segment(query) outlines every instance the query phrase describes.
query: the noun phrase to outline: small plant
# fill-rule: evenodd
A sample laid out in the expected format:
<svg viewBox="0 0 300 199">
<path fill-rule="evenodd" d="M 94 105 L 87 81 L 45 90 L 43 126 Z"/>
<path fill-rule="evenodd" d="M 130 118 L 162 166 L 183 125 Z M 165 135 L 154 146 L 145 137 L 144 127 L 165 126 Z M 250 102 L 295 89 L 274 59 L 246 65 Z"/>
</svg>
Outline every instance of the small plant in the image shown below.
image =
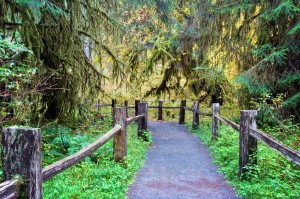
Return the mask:
<svg viewBox="0 0 300 199">
<path fill-rule="evenodd" d="M 220 171 L 224 174 L 226 179 L 236 188 L 238 193 L 241 197 L 246 199 L 263 198 L 281 198 L 292 199 L 300 197 L 299 196 L 300 179 L 299 181 L 300 171 L 299 166 L 291 162 L 274 150 L 260 143 L 259 142 L 257 156 L 259 164 L 248 166 L 249 171 L 243 175 L 244 180 L 241 181 L 238 176 L 239 133 L 230 127 L 223 125 L 219 125 L 219 136 L 217 140 L 211 141 L 211 126 L 207 121 L 203 121 L 198 130 L 192 130 L 203 142 L 209 146 L 210 151 L 214 157 L 215 161 L 214 161 L 219 167 Z M 290 123 L 289 129 L 296 133 L 295 137 L 285 135 L 285 142 L 290 146 L 290 144 L 297 144 L 295 148 L 299 150 L 299 146 L 297 140 L 299 140 L 299 125 L 294 123 Z M 274 127 L 269 127 L 270 132 L 274 131 Z"/>
<path fill-rule="evenodd" d="M 51 179 L 47 182 L 43 184 L 44 188 L 44 198 L 84 198 L 88 199 L 92 198 L 96 199 L 101 198 L 116 198 L 114 199 L 126 198 L 126 193 L 128 186 L 132 183 L 134 175 L 144 162 L 147 148 L 151 142 L 151 138 L 150 133 L 146 131 L 145 134 L 150 141 L 146 142 L 138 138 L 136 130 L 137 128 L 135 122 L 127 127 L 127 152 L 126 165 L 114 162 L 112 158 L 113 156 L 113 144 L 112 140 L 107 143 L 102 147 L 88 157 L 83 161 Z M 84 134 L 78 129 L 72 132 L 71 129 L 59 126 L 58 130 L 62 132 L 70 132 L 62 135 L 64 136 L 62 141 L 60 134 L 50 139 L 47 144 L 44 144 L 45 151 L 43 160 L 45 165 L 49 164 L 57 160 L 74 153 L 95 140 L 112 128 L 110 127 L 111 121 L 106 119 L 101 126 L 93 126 L 87 131 L 85 130 Z M 46 134 L 49 134 L 55 132 L 51 127 Z M 67 151 L 64 151 L 63 141 L 64 140 Z"/>
</svg>

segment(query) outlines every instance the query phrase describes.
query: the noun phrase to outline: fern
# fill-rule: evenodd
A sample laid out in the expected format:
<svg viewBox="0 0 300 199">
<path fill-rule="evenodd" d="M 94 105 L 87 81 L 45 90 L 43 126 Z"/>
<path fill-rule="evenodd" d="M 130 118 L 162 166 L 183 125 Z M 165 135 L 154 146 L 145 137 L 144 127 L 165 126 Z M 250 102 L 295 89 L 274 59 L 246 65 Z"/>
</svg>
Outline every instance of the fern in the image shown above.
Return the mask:
<svg viewBox="0 0 300 199">
<path fill-rule="evenodd" d="M 278 82 L 279 86 L 283 87 L 290 84 L 295 83 L 299 86 L 300 86 L 300 72 L 293 74 L 289 74 L 282 77 Z"/>
<path fill-rule="evenodd" d="M 294 95 L 285 101 L 282 106 L 285 108 L 295 108 L 299 106 L 300 102 L 300 93 L 298 93 Z"/>
<path fill-rule="evenodd" d="M 299 22 L 296 26 L 291 29 L 288 33 L 290 35 L 295 35 L 298 31 L 299 33 L 300 28 L 300 24 Z"/>
</svg>

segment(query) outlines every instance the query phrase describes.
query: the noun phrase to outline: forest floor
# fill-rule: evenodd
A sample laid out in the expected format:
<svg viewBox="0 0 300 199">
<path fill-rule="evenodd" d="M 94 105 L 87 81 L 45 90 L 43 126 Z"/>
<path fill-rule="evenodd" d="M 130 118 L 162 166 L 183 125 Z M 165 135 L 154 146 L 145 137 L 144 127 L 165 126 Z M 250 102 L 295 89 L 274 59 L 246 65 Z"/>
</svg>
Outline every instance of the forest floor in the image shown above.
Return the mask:
<svg viewBox="0 0 300 199">
<path fill-rule="evenodd" d="M 207 148 L 195 135 L 191 134 L 185 126 L 169 122 L 150 122 L 149 129 L 152 133 L 153 140 L 153 144 L 147 155 L 147 159 L 144 166 L 140 169 L 134 182 L 129 189 L 128 194 L 129 199 L 191 199 L 195 198 L 216 199 L 231 199 L 238 198 L 233 187 L 226 182 L 222 174 L 218 172 L 218 168 L 213 164 L 213 160 Z"/>
</svg>

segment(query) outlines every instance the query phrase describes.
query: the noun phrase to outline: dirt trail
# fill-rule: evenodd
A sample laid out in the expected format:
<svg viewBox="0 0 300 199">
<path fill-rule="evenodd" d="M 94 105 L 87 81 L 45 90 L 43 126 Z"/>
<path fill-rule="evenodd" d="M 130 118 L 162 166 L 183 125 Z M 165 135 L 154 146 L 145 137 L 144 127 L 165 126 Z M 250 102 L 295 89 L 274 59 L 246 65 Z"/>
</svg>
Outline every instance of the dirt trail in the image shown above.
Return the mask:
<svg viewBox="0 0 300 199">
<path fill-rule="evenodd" d="M 153 145 L 147 155 L 147 159 L 144 165 L 139 172 L 135 180 L 135 181 L 129 189 L 128 194 L 128 199 L 215 199 L 233 199 L 238 198 L 235 193 L 234 189 L 225 181 L 223 176 L 217 172 L 217 167 L 212 163 L 212 159 L 206 147 L 200 142 L 198 138 L 188 132 L 186 127 L 175 123 L 163 122 L 150 122 L 149 128 L 153 134 Z"/>
</svg>

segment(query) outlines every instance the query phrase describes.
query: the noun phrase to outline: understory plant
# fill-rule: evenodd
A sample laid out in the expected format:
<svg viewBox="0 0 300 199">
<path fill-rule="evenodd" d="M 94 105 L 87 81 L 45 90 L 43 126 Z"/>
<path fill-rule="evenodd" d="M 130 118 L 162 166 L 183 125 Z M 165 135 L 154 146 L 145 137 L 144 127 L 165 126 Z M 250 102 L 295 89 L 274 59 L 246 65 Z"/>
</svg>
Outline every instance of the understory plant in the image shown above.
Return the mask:
<svg viewBox="0 0 300 199">
<path fill-rule="evenodd" d="M 151 140 L 146 142 L 137 137 L 137 124 L 132 124 L 127 127 L 127 156 L 124 163 L 118 163 L 113 160 L 113 142 L 112 140 L 107 143 L 80 163 L 61 173 L 43 184 L 43 198 L 77 198 L 96 199 L 100 198 L 111 199 L 116 198 L 114 199 L 126 198 L 126 192 L 129 186 L 132 182 L 135 175 L 138 170 L 142 165 L 145 159 L 146 150 L 151 142 Z M 43 164 L 45 166 L 74 153 L 96 140 L 111 129 L 111 121 L 106 121 L 104 124 L 90 128 L 83 133 L 78 130 L 73 130 L 60 126 L 57 128 L 60 133 L 43 144 L 44 153 L 43 154 Z M 53 134 L 53 127 L 45 129 L 44 134 L 49 135 Z"/>
<path fill-rule="evenodd" d="M 239 145 L 239 132 L 228 126 L 222 125 L 219 126 L 218 136 L 218 140 L 211 140 L 211 125 L 209 120 L 205 120 L 199 128 L 199 129 L 193 131 L 209 148 L 219 169 L 225 176 L 226 180 L 235 187 L 239 196 L 246 199 L 282 198 L 291 199 L 298 198 L 300 191 L 300 170 L 299 166 L 295 164 L 271 148 L 259 142 L 258 147 L 257 159 L 258 161 L 257 165 L 248 166 L 250 170 L 242 176 L 243 181 L 238 177 Z M 295 139 L 292 137 L 287 137 L 286 141 L 287 145 L 292 143 L 300 139 Z M 293 146 L 298 150 L 300 148 Z M 273 128 L 269 128 L 270 131 Z"/>
</svg>

